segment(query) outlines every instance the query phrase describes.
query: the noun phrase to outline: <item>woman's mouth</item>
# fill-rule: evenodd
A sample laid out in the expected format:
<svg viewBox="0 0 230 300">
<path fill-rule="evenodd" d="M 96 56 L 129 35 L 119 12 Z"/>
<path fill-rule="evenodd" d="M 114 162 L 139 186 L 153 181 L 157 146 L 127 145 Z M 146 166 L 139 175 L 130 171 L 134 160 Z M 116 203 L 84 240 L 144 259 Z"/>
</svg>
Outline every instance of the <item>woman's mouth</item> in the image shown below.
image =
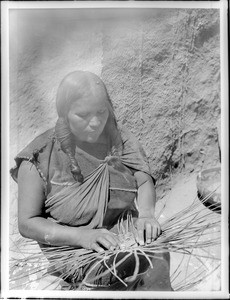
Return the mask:
<svg viewBox="0 0 230 300">
<path fill-rule="evenodd" d="M 101 129 L 99 127 L 94 129 L 89 129 L 88 132 L 91 133 L 95 133 L 99 131 Z"/>
</svg>

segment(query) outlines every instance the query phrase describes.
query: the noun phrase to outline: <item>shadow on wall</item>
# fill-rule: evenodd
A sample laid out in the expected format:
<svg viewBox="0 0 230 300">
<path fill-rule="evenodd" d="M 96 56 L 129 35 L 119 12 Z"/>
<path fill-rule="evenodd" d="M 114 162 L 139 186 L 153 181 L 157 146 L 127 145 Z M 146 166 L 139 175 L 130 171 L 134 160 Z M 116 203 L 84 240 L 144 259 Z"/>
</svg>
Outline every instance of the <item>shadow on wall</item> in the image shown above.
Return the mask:
<svg viewBox="0 0 230 300">
<path fill-rule="evenodd" d="M 119 120 L 133 132 L 141 141 L 147 153 L 152 171 L 159 184 L 167 184 L 172 174 L 197 171 L 206 166 L 212 166 L 219 163 L 216 128 L 216 122 L 220 115 L 220 86 L 219 11 L 214 9 L 76 9 L 66 10 L 13 10 L 10 15 L 10 75 L 11 151 L 10 155 L 12 163 L 16 153 L 22 148 L 36 135 L 53 126 L 56 120 L 55 103 L 56 90 L 61 80 L 67 73 L 77 69 L 89 70 L 101 76 L 106 84 Z"/>
</svg>

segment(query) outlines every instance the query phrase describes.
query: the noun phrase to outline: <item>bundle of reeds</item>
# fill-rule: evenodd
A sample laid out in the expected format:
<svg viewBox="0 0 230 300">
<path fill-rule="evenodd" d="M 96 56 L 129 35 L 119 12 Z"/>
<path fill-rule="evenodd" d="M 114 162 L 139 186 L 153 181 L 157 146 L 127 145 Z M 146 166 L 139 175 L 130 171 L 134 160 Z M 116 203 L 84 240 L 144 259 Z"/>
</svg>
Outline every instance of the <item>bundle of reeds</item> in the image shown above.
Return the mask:
<svg viewBox="0 0 230 300">
<path fill-rule="evenodd" d="M 162 234 L 150 244 L 142 245 L 137 244 L 135 239 L 136 231 L 133 218 L 129 215 L 126 220 L 121 219 L 117 226 L 118 234 L 122 244 L 120 248 L 112 251 L 108 250 L 101 254 L 88 250 L 65 246 L 61 247 L 51 247 L 45 248 L 41 252 L 39 248 L 34 251 L 30 251 L 37 242 L 21 239 L 21 247 L 19 240 L 17 243 L 17 257 L 11 260 L 12 273 L 11 281 L 16 282 L 23 278 L 22 272 L 18 275 L 17 268 L 21 266 L 21 269 L 30 263 L 29 275 L 32 279 L 27 279 L 30 281 L 37 280 L 35 274 L 42 274 L 42 278 L 53 273 L 46 269 L 55 270 L 55 274 L 59 273 L 59 277 L 66 281 L 70 278 L 74 279 L 70 288 L 81 288 L 83 284 L 92 285 L 105 275 L 111 273 L 126 287 L 128 283 L 121 279 L 117 273 L 117 266 L 133 254 L 135 258 L 135 267 L 132 280 L 137 276 L 139 268 L 139 256 L 142 255 L 148 260 L 150 268 L 152 267 L 151 257 L 156 257 L 157 253 L 167 252 L 183 254 L 183 256 L 196 259 L 203 268 L 190 272 L 185 279 L 187 281 L 182 281 L 174 286 L 174 290 L 188 290 L 196 284 L 200 283 L 209 275 L 205 267 L 205 260 L 212 260 L 217 262 L 215 268 L 220 267 L 220 259 L 210 253 L 209 249 L 220 244 L 221 216 L 204 206 L 199 205 L 200 201 L 196 198 L 191 205 L 161 223 Z M 80 275 L 80 270 L 89 264 L 90 266 L 83 280 L 78 286 L 76 284 Z M 101 263 L 108 267 L 102 273 L 92 276 L 94 269 Z M 171 274 L 171 282 L 173 283 L 180 272 L 181 262 L 173 274 Z M 123 259 L 118 261 L 117 257 L 121 252 L 125 253 Z M 106 265 L 109 258 L 113 259 L 112 265 Z M 19 288 L 23 288 L 23 283 Z M 207 201 L 207 198 L 201 201 Z M 159 219 L 161 211 L 158 216 Z"/>
</svg>

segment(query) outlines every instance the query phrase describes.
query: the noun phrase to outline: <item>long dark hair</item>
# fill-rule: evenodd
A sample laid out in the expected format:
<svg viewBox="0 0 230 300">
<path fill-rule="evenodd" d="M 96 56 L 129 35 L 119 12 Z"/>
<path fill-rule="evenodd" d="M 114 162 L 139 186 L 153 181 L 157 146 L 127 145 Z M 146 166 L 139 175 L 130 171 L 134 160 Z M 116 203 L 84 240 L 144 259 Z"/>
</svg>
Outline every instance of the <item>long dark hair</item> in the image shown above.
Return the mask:
<svg viewBox="0 0 230 300">
<path fill-rule="evenodd" d="M 110 151 L 112 156 L 116 158 L 117 157 L 115 165 L 120 165 L 119 161 L 119 157 L 122 151 L 122 143 L 121 136 L 117 127 L 117 124 L 112 103 L 105 86 L 101 79 L 96 75 L 90 72 L 78 71 L 74 71 L 76 72 L 69 73 L 62 81 L 59 86 L 57 93 L 56 104 L 58 116 L 59 117 L 56 123 L 55 129 L 57 140 L 60 142 L 61 148 L 68 157 L 70 162 L 71 173 L 76 181 L 81 182 L 83 181 L 83 177 L 75 155 L 75 147 L 74 136 L 71 131 L 69 125 L 68 118 L 67 116 L 72 104 L 83 96 L 86 91 L 89 91 L 90 88 L 96 89 L 100 89 L 100 91 L 106 95 L 107 102 L 106 104 L 109 111 L 109 116 L 106 124 L 104 129 L 108 137 L 110 137 Z"/>
</svg>

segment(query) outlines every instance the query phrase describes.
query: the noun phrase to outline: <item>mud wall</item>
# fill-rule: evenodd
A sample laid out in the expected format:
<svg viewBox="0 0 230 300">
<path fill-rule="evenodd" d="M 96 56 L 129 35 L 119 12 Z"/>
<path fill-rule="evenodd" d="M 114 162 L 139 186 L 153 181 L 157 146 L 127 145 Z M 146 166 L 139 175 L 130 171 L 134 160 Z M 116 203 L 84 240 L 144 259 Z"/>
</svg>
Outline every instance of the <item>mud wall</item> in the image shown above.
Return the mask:
<svg viewBox="0 0 230 300">
<path fill-rule="evenodd" d="M 12 10 L 10 16 L 10 165 L 14 164 L 13 157 L 38 134 L 54 125 L 56 120 L 55 101 L 56 90 L 61 80 L 67 73 L 77 69 L 88 70 L 94 72 L 103 78 L 115 107 L 117 118 L 140 139 L 149 158 L 151 169 L 158 182 L 159 195 L 166 188 L 171 177 L 183 172 L 187 173 L 199 171 L 203 167 L 216 165 L 219 161 L 217 137 L 217 121 L 220 115 L 220 90 L 219 11 L 214 9 L 143 9 L 133 10 L 124 9 L 82 10 L 59 11 L 35 10 Z M 15 201 L 17 190 L 16 184 L 11 182 L 12 201 Z"/>
</svg>

